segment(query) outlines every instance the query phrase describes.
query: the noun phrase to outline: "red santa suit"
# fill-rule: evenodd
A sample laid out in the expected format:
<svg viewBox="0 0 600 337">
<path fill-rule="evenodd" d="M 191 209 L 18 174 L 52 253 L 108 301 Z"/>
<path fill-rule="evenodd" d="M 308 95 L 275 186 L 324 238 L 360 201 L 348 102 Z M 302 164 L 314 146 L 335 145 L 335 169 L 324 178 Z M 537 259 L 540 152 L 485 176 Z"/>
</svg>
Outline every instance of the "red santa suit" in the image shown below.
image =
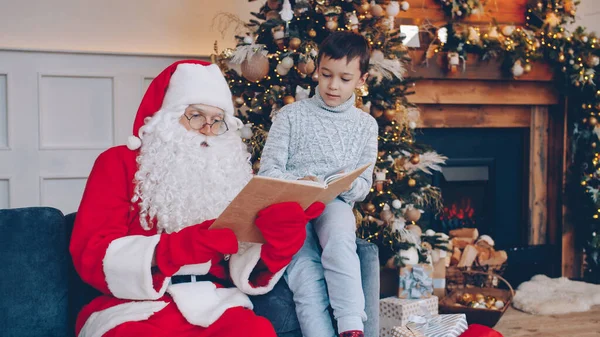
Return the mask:
<svg viewBox="0 0 600 337">
<path fill-rule="evenodd" d="M 263 294 L 271 290 L 282 275 L 286 265 L 300 247 L 304 237 L 304 226 L 308 220 L 319 215 L 322 210 L 322 204 L 304 211 L 296 204 L 279 204 L 266 209 L 257 219 L 257 225 L 303 229 L 268 236 L 266 244 L 239 244 L 230 229 L 208 230 L 214 219 L 186 228 L 177 233 L 159 233 L 156 226 L 145 230 L 140 223 L 140 209 L 137 202 L 132 201 L 136 184 L 134 176 L 139 167 L 136 161 L 141 143 L 138 137 L 131 137 L 127 146 L 111 148 L 99 156 L 91 172 L 77 215 L 70 245 L 70 249 L 75 267 L 82 279 L 105 294 L 89 303 L 79 315 L 76 325 L 76 332 L 79 337 L 96 336 L 275 336 L 272 326 L 266 319 L 256 316 L 251 310 L 253 305 L 247 295 Z M 182 61 L 171 65 L 152 81 L 142 101 L 134 123 L 134 135 L 142 136 L 140 129 L 153 114 L 166 104 L 206 104 L 222 108 L 230 125 L 239 125 L 234 119 L 230 92 L 217 66 L 198 61 Z M 280 248 L 276 259 L 266 253 L 267 246 Z M 288 245 L 290 239 L 301 244 Z M 155 255 L 158 267 L 152 265 Z M 194 261 L 187 264 L 176 261 Z"/>
</svg>

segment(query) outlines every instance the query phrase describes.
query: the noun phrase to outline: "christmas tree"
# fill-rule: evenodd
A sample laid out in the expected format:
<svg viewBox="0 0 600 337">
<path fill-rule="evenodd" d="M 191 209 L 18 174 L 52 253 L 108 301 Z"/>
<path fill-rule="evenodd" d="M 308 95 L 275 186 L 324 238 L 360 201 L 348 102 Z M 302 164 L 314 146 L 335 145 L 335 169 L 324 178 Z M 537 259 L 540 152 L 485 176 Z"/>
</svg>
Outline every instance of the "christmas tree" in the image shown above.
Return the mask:
<svg viewBox="0 0 600 337">
<path fill-rule="evenodd" d="M 356 205 L 357 235 L 379 245 L 381 263 L 400 265 L 405 261 L 412 263 L 423 262 L 428 258 L 420 243 L 421 229 L 417 224 L 423 211 L 437 212 L 441 205 L 441 195 L 439 189 L 430 185 L 430 174 L 439 169 L 445 158 L 415 140 L 415 130 L 419 121 L 419 110 L 407 100 L 414 89 L 415 80 L 405 77 L 406 67 L 410 60 L 400 29 L 395 24 L 395 17 L 400 11 L 410 9 L 407 1 L 323 0 L 268 0 L 257 13 L 252 13 L 255 18 L 244 24 L 245 32 L 236 36 L 238 47 L 218 52 L 216 45 L 212 61 L 219 64 L 230 84 L 238 115 L 246 124 L 240 133 L 250 146 L 254 170 L 259 171 L 260 155 L 274 117 L 281 106 L 313 96 L 318 78 L 317 66 L 318 46 L 323 39 L 335 30 L 351 30 L 366 37 L 372 49 L 368 82 L 365 86 L 357 90 L 356 105 L 377 119 L 379 126 L 379 152 L 375 170 L 374 185 L 365 201 Z M 227 14 L 226 20 L 236 20 Z"/>
</svg>

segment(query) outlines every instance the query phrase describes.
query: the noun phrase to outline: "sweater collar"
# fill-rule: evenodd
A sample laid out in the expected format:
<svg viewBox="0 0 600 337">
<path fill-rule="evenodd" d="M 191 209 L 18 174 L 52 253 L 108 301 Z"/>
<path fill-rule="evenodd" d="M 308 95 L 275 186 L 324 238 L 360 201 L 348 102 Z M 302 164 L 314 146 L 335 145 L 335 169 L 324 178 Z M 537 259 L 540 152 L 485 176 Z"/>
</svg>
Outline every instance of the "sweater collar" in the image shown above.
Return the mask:
<svg viewBox="0 0 600 337">
<path fill-rule="evenodd" d="M 353 93 L 351 97 L 346 101 L 338 106 L 332 107 L 326 104 L 322 97 L 319 93 L 318 85 L 315 90 L 315 95 L 310 99 L 310 103 L 323 110 L 329 111 L 330 112 L 339 113 L 348 111 L 354 105 L 355 99 L 355 94 Z"/>
</svg>

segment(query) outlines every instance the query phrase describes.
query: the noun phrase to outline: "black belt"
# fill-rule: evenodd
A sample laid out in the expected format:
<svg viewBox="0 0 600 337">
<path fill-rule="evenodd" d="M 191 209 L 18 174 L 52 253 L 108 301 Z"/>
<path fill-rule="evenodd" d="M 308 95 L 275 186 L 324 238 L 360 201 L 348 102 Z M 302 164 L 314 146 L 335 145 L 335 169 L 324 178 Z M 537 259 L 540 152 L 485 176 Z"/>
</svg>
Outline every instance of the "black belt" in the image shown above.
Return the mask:
<svg viewBox="0 0 600 337">
<path fill-rule="evenodd" d="M 216 283 L 228 288 L 230 287 L 234 287 L 234 285 L 231 281 L 222 279 L 210 274 L 204 275 L 175 275 L 171 277 L 171 284 L 187 283 L 200 282 L 210 281 L 211 282 Z M 195 281 L 193 280 L 195 276 Z"/>
</svg>

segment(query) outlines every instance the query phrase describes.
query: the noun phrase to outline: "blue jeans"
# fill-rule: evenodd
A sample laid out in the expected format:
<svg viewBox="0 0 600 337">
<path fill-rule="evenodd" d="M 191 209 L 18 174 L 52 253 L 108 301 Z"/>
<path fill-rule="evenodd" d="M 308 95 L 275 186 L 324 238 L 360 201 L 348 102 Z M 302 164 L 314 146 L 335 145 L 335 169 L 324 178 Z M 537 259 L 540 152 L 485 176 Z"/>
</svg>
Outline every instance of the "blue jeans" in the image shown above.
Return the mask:
<svg viewBox="0 0 600 337">
<path fill-rule="evenodd" d="M 340 199 L 336 199 L 327 205 L 322 215 L 307 225 L 307 237 L 303 246 L 295 256 L 288 267 L 284 276 L 292 292 L 300 327 L 304 337 L 331 337 L 336 336 L 328 309 L 331 304 L 339 332 L 364 329 L 363 323 L 366 319 L 364 294 L 362 288 L 360 264 L 356 251 L 355 218 L 351 206 Z"/>
</svg>

